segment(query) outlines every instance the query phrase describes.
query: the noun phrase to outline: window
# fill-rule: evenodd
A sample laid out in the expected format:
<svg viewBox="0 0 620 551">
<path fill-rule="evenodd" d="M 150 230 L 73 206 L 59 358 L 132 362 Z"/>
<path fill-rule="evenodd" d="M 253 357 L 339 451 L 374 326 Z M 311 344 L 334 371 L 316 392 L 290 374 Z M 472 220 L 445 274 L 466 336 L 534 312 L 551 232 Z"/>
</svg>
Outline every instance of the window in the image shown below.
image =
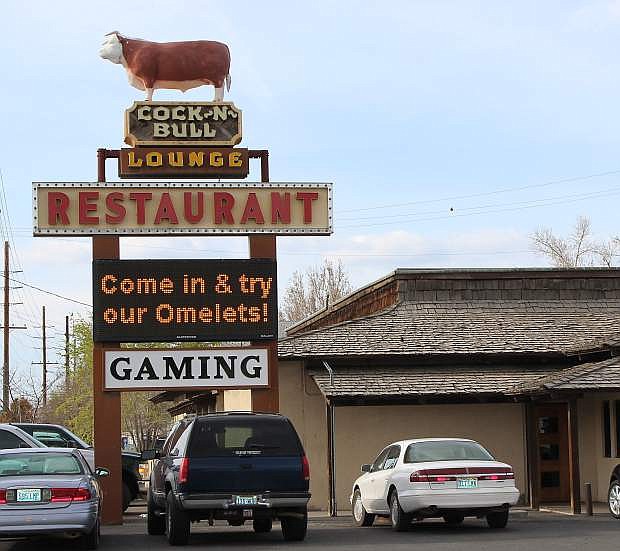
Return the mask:
<svg viewBox="0 0 620 551">
<path fill-rule="evenodd" d="M 393 446 L 388 449 L 388 453 L 384 464 L 382 469 L 391 469 L 395 467 L 397 463 L 400 452 L 400 446 Z"/>
<path fill-rule="evenodd" d="M 604 457 L 611 457 L 611 430 L 610 407 L 610 402 L 606 400 L 602 404 L 602 421 Z"/>
<path fill-rule="evenodd" d="M 0 458 L 0 476 L 10 476 L 54 475 L 82 474 L 83 470 L 78 460 L 70 454 L 48 453 L 39 453 L 26 452 L 15 454 L 7 454 Z"/>
<path fill-rule="evenodd" d="M 469 441 L 440 441 L 433 441 L 419 442 L 409 445 L 405 454 L 404 462 L 409 463 L 433 461 L 470 460 L 493 461 L 493 456 L 481 446 L 475 442 Z"/>
<path fill-rule="evenodd" d="M 10 432 L 5 430 L 0 430 L 0 449 L 10 449 L 19 448 L 20 446 L 31 447 L 26 444 L 22 439 Z"/>
<path fill-rule="evenodd" d="M 374 472 L 382 469 L 383 465 L 384 462 L 389 451 L 389 448 L 386 448 L 380 453 L 373 463 L 371 468 L 371 472 Z"/>
</svg>

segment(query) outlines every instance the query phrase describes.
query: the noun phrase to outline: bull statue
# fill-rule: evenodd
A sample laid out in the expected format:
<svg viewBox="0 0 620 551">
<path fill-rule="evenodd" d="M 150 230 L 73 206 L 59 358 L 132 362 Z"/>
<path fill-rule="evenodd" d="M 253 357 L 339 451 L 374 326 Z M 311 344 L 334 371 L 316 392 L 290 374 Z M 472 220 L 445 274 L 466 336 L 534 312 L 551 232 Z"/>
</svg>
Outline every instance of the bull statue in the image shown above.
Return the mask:
<svg viewBox="0 0 620 551">
<path fill-rule="evenodd" d="M 127 72 L 129 83 L 136 88 L 146 92 L 146 100 L 151 102 L 154 89 L 175 89 L 184 91 L 204 85 L 213 85 L 215 89 L 214 102 L 222 102 L 224 95 L 224 83 L 229 92 L 231 80 L 229 72 L 230 66 L 230 53 L 226 44 L 214 41 L 187 41 L 160 43 L 137 39 L 128 38 L 115 31 L 107 34 L 99 54 L 102 58 L 123 66 Z"/>
</svg>

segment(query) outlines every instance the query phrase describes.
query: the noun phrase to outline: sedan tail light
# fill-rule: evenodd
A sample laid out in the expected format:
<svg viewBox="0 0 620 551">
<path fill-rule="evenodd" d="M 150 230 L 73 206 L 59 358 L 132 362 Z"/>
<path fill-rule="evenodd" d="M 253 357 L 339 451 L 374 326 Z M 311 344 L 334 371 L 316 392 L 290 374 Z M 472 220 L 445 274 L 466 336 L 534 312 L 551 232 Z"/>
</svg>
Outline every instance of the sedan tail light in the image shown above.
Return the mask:
<svg viewBox="0 0 620 551">
<path fill-rule="evenodd" d="M 185 457 L 184 457 L 181 462 L 180 468 L 179 471 L 179 483 L 184 484 L 188 482 L 189 468 L 189 458 Z"/>
<path fill-rule="evenodd" d="M 78 501 L 78 502 L 90 500 L 92 496 L 89 489 L 80 487 L 81 488 L 52 488 L 50 501 L 54 503 Z"/>
<path fill-rule="evenodd" d="M 4 489 L 0 489 L 0 504 L 5 504 L 7 503 L 6 494 L 6 490 Z"/>
</svg>

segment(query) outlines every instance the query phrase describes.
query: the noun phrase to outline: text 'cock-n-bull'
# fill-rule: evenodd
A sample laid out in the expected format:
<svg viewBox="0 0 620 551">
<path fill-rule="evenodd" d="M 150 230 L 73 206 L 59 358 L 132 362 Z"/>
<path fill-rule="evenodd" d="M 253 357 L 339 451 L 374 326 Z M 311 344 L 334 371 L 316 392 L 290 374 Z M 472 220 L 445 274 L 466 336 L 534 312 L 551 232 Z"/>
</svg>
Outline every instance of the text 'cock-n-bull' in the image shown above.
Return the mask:
<svg viewBox="0 0 620 551">
<path fill-rule="evenodd" d="M 184 91 L 203 85 L 213 85 L 215 89 L 214 101 L 219 102 L 224 98 L 224 84 L 230 91 L 230 53 L 226 44 L 214 41 L 185 41 L 160 43 L 126 37 L 115 31 L 108 34 L 99 53 L 101 57 L 116 64 L 120 64 L 126 69 L 130 84 L 140 90 L 146 91 L 148 102 L 152 99 L 154 89 L 176 89 Z"/>
</svg>

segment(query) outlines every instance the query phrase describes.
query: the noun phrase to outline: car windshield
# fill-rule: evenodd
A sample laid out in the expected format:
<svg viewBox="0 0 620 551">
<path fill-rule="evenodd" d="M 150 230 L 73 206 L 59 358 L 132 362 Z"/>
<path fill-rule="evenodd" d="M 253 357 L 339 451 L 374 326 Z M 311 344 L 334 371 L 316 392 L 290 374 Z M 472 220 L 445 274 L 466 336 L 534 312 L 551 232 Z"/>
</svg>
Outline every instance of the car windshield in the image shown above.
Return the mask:
<svg viewBox="0 0 620 551">
<path fill-rule="evenodd" d="M 438 461 L 478 460 L 483 461 L 490 461 L 494 460 L 490 453 L 477 443 L 470 441 L 429 441 L 410 444 L 406 451 L 404 461 L 406 463 Z"/>
<path fill-rule="evenodd" d="M 31 453 L 25 452 L 0 455 L 0 477 L 5 476 L 55 475 L 83 474 L 83 469 L 76 457 L 68 453 Z"/>
<path fill-rule="evenodd" d="M 87 449 L 92 447 L 68 429 L 63 427 L 63 428 L 51 426 L 26 424 L 15 424 L 20 428 L 48 447 L 74 447 L 83 449 Z"/>
</svg>

